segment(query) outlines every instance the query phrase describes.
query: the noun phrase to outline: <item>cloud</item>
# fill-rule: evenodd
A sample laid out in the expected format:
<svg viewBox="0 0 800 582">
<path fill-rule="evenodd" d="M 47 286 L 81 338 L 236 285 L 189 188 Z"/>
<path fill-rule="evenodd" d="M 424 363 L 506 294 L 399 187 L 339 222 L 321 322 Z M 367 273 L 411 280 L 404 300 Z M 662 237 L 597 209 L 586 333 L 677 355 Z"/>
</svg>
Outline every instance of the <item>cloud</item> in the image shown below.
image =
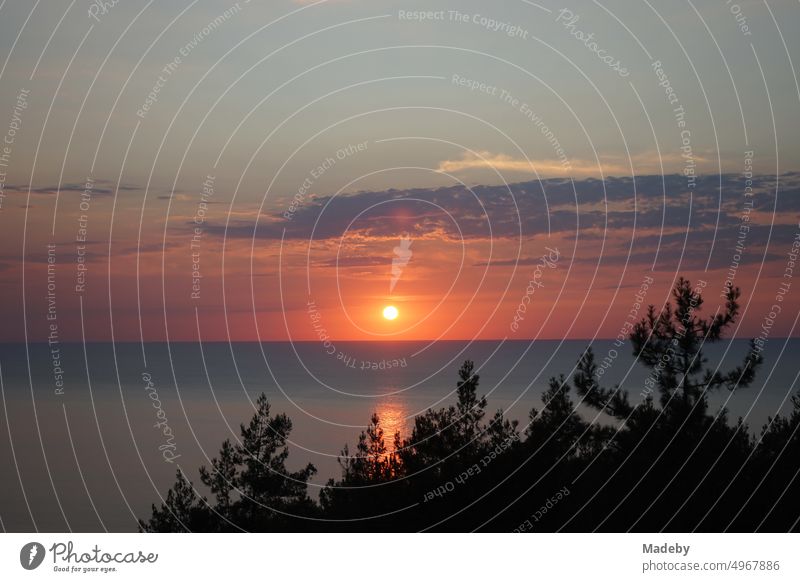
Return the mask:
<svg viewBox="0 0 800 582">
<path fill-rule="evenodd" d="M 800 173 L 789 173 L 778 176 L 755 176 L 753 180 L 754 198 L 745 198 L 742 176 L 731 174 L 698 176 L 695 189 L 689 189 L 684 175 L 656 175 L 601 179 L 590 178 L 578 180 L 555 178 L 514 183 L 507 186 L 457 186 L 400 190 L 365 191 L 345 195 L 308 197 L 288 216 L 285 208 L 274 209 L 257 220 L 241 214 L 227 225 L 208 221 L 204 231 L 211 236 L 242 240 L 285 241 L 285 245 L 319 243 L 335 254 L 342 243 L 354 250 L 339 266 L 369 267 L 379 262 L 370 252 L 370 242 L 394 241 L 406 231 L 414 239 L 456 244 L 485 241 L 510 241 L 553 238 L 583 245 L 581 260 L 595 261 L 600 239 L 606 239 L 603 261 L 625 260 L 633 238 L 636 250 L 634 262 L 667 262 L 696 255 L 704 261 L 713 247 L 713 264 L 729 264 L 748 201 L 753 203 L 747 249 L 759 258 L 773 228 L 772 243 L 796 228 L 800 207 Z M 492 260 L 492 266 L 508 265 L 509 255 Z M 322 267 L 335 266 L 335 261 L 318 264 Z"/>
<path fill-rule="evenodd" d="M 458 173 L 466 170 L 483 169 L 525 173 L 543 176 L 567 176 L 572 175 L 579 176 L 600 175 L 601 166 L 590 162 L 578 160 L 567 160 L 563 161 L 555 159 L 549 160 L 516 158 L 503 154 L 486 151 L 475 152 L 466 152 L 458 159 L 440 161 L 437 169 L 442 172 L 449 173 Z M 610 175 L 629 173 L 629 169 L 616 164 L 603 164 L 602 169 L 605 174 Z"/>
<path fill-rule="evenodd" d="M 318 261 L 314 263 L 315 267 L 336 267 L 340 268 L 361 267 L 386 266 L 388 263 L 386 256 L 381 256 L 364 255 L 360 256 L 346 256 Z"/>
<path fill-rule="evenodd" d="M 5 191 L 27 194 L 28 191 L 35 195 L 51 196 L 59 192 L 64 193 L 83 193 L 86 189 L 86 183 L 74 183 L 68 182 L 58 185 L 48 185 L 32 187 L 28 185 L 14 184 L 5 186 Z M 116 183 L 108 180 L 100 179 L 94 181 L 91 190 L 92 196 L 112 196 L 117 188 Z M 122 192 L 129 191 L 138 191 L 142 190 L 141 186 L 120 184 L 118 189 Z"/>
<path fill-rule="evenodd" d="M 599 161 L 570 158 L 558 159 L 534 159 L 516 158 L 505 154 L 486 151 L 478 152 L 464 152 L 460 158 L 440 161 L 437 169 L 442 172 L 455 173 L 476 169 L 503 172 L 512 172 L 536 175 L 541 177 L 568 176 L 580 177 L 625 176 L 633 172 L 639 174 L 653 174 L 660 173 L 662 169 L 666 172 L 679 172 L 685 160 L 681 157 L 680 153 L 658 156 L 653 153 L 642 153 L 630 157 L 610 156 L 601 156 Z M 702 171 L 713 171 L 710 158 L 696 153 L 693 160 Z"/>
</svg>

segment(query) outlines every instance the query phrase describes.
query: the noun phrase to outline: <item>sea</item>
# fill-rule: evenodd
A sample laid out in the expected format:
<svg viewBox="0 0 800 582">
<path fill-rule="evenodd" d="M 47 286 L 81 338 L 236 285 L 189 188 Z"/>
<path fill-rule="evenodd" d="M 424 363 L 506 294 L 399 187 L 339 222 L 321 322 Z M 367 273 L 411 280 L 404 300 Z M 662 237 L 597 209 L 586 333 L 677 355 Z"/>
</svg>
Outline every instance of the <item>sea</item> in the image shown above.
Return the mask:
<svg viewBox="0 0 800 582">
<path fill-rule="evenodd" d="M 235 442 L 262 392 L 267 396 L 273 414 L 284 413 L 292 420 L 287 466 L 295 470 L 311 462 L 317 469 L 308 491 L 314 498 L 329 479 L 341 475 L 337 458 L 346 443 L 352 448 L 374 412 L 378 414 L 390 444 L 395 431 L 407 437 L 417 414 L 454 403 L 460 364 L 471 359 L 479 378 L 479 393 L 488 397 L 488 416 L 499 409 L 525 427 L 532 408 L 543 409 L 541 398 L 551 377 L 570 376 L 580 355 L 590 346 L 603 370 L 601 385 L 627 390 L 633 403 L 641 401 L 650 371 L 635 360 L 629 343 L 618 345 L 612 340 L 509 341 L 230 343 L 140 343 L 0 344 L 0 468 L 0 527 L 7 531 L 136 531 L 137 519 L 149 517 L 151 504 L 159 504 L 181 469 L 203 494 L 198 467 L 209 466 L 225 438 Z M 733 391 L 723 390 L 709 395 L 713 412 L 727 412 L 731 424 L 742 418 L 754 435 L 776 414 L 789 411 L 798 388 L 800 339 L 770 338 L 764 350 L 764 362 L 753 385 Z M 748 347 L 746 339 L 716 342 L 705 347 L 706 366 L 724 371 L 739 365 Z M 612 420 L 580 404 L 579 395 L 572 393 L 578 412 L 589 420 L 608 424 Z"/>
</svg>

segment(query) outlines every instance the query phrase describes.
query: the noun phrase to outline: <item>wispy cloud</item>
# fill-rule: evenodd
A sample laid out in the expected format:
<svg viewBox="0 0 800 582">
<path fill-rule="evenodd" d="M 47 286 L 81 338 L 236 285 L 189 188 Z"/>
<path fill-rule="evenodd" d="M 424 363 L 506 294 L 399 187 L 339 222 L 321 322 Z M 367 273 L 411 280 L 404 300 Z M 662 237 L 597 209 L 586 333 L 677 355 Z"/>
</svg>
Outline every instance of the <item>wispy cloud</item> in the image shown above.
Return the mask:
<svg viewBox="0 0 800 582">
<path fill-rule="evenodd" d="M 532 159 L 520 158 L 484 150 L 476 152 L 464 152 L 460 158 L 440 161 L 438 165 L 438 171 L 449 173 L 457 173 L 469 170 L 484 170 L 530 174 L 545 178 L 550 177 L 568 177 L 573 176 L 578 178 L 591 177 L 628 176 L 632 174 L 657 174 L 663 171 L 668 173 L 680 171 L 683 161 L 679 153 L 659 156 L 653 153 L 640 153 L 627 158 L 616 156 L 600 156 L 599 161 L 573 158 L 557 159 Z M 714 171 L 711 158 L 704 155 L 695 154 L 693 160 L 701 171 L 707 172 Z"/>
<path fill-rule="evenodd" d="M 76 192 L 81 193 L 85 191 L 87 187 L 86 183 L 76 183 L 69 182 L 65 183 L 32 187 L 24 184 L 10 184 L 5 186 L 5 190 L 9 192 L 22 193 L 26 193 L 29 191 L 34 195 L 50 196 L 59 193 L 72 193 Z M 93 196 L 112 196 L 117 189 L 116 183 L 108 180 L 99 179 L 94 181 L 90 190 Z M 134 191 L 143 191 L 142 187 L 136 185 L 120 184 L 118 188 L 119 192 Z"/>
<path fill-rule="evenodd" d="M 599 173 L 597 165 L 581 163 L 584 167 L 575 167 L 570 164 L 566 165 L 559 160 L 530 160 L 522 158 L 517 158 L 501 153 L 493 153 L 489 151 L 482 151 L 478 152 L 465 152 L 460 158 L 440 161 L 438 167 L 439 171 L 449 173 L 458 173 L 466 170 L 481 169 L 537 174 L 542 176 L 565 175 L 593 175 Z M 618 167 L 614 173 L 620 173 Z"/>
</svg>

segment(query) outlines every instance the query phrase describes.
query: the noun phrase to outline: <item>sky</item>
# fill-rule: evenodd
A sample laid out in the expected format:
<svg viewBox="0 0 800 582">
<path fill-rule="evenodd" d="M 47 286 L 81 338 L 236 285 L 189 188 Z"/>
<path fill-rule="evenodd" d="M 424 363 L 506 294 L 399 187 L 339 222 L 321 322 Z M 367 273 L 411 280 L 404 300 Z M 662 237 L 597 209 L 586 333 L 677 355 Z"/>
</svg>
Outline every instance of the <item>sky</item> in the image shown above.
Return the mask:
<svg viewBox="0 0 800 582">
<path fill-rule="evenodd" d="M 768 320 L 772 336 L 796 335 L 798 285 L 791 288 L 800 226 L 800 91 L 794 66 L 800 60 L 798 4 L 787 1 L 571 2 L 422 2 L 381 0 L 113 2 L 4 2 L 0 8 L 0 131 L 4 136 L 0 200 L 1 341 L 43 341 L 55 333 L 61 341 L 216 341 L 612 338 L 650 302 L 661 306 L 679 275 L 703 282 L 707 314 L 724 304 L 722 293 L 729 282 L 742 288 L 742 315 L 734 331 L 738 338 L 759 335 Z M 397 320 L 381 317 L 386 305 L 397 306 Z M 781 313 L 771 319 L 779 294 Z"/>
</svg>

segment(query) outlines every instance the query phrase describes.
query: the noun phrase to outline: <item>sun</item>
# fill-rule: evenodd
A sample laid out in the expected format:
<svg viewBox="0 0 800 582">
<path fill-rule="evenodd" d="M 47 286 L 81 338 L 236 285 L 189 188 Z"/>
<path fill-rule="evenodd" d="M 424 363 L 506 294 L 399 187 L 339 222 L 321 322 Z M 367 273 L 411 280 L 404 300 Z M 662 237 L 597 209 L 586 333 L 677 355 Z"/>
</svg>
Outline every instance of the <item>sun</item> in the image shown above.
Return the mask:
<svg viewBox="0 0 800 582">
<path fill-rule="evenodd" d="M 398 309 L 394 306 L 390 305 L 383 308 L 383 317 L 388 320 L 393 320 L 397 318 L 399 314 Z"/>
</svg>

